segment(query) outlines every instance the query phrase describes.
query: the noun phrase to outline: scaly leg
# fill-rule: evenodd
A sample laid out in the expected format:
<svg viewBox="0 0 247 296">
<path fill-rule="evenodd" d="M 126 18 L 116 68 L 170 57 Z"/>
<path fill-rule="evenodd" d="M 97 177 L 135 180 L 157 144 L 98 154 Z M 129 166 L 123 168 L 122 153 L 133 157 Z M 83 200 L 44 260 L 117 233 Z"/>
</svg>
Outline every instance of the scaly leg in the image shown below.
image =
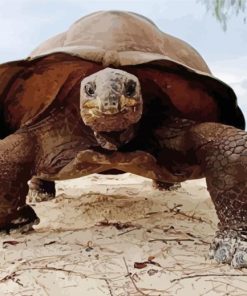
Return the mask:
<svg viewBox="0 0 247 296">
<path fill-rule="evenodd" d="M 32 175 L 34 169 L 35 155 L 35 147 L 34 138 L 24 133 L 17 133 L 7 137 L 0 142 L 0 189 L 1 187 L 0 196 L 0 229 L 8 231 L 17 228 L 23 231 L 29 230 L 33 224 L 37 224 L 39 220 L 31 207 L 26 204 L 26 196 L 28 192 L 28 187 L 27 183 Z"/>
<path fill-rule="evenodd" d="M 216 210 L 219 220 L 219 229 L 211 246 L 210 253 L 211 257 L 221 263 L 226 263 L 230 264 L 235 268 L 247 267 L 247 132 L 225 125 L 214 123 L 203 123 L 190 128 L 188 140 L 191 141 L 198 160 L 206 176 L 207 186 Z"/>
<path fill-rule="evenodd" d="M 188 175 L 191 175 L 190 172 L 184 172 L 184 175 L 177 176 L 173 175 L 170 171 L 165 168 L 158 165 L 156 159 L 150 154 L 146 152 L 140 151 L 121 153 L 123 152 L 114 152 L 111 154 L 104 154 L 91 150 L 85 150 L 78 153 L 74 160 L 67 165 L 56 175 L 52 176 L 52 178 L 57 179 L 63 179 L 70 178 L 70 175 L 73 175 L 73 177 L 77 177 L 94 173 L 104 172 L 105 171 L 114 169 L 125 172 L 129 172 L 135 174 L 155 180 L 164 180 L 169 183 L 174 183 L 184 181 L 188 179 Z"/>
</svg>

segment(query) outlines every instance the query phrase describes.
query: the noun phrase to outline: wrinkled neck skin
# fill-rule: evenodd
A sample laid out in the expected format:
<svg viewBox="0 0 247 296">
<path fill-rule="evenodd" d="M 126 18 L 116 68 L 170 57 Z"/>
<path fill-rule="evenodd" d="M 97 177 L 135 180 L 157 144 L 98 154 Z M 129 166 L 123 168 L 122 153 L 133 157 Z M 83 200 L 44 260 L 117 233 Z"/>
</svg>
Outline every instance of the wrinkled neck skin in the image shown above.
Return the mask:
<svg viewBox="0 0 247 296">
<path fill-rule="evenodd" d="M 100 132 L 94 131 L 94 134 L 95 138 L 100 146 L 105 149 L 108 150 L 116 151 L 117 150 L 124 145 L 130 142 L 134 137 L 136 133 L 138 128 L 138 124 L 137 124 L 129 126 L 126 130 L 114 132 Z"/>
</svg>

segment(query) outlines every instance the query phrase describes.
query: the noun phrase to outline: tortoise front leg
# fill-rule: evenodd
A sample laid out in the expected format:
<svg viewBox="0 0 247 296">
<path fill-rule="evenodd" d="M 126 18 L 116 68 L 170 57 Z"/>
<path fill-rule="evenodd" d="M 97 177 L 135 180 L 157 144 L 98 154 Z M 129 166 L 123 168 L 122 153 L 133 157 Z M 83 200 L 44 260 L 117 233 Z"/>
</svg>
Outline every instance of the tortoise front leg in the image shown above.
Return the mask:
<svg viewBox="0 0 247 296">
<path fill-rule="evenodd" d="M 29 190 L 28 194 L 29 198 L 29 202 L 40 202 L 50 200 L 54 198 L 55 198 L 56 193 L 55 186 L 55 182 L 53 181 L 49 181 L 41 179 L 37 177 L 34 177 L 30 180 L 29 185 Z"/>
<path fill-rule="evenodd" d="M 111 154 L 104 154 L 91 150 L 85 150 L 78 153 L 74 160 L 67 165 L 56 175 L 52 176 L 52 178 L 57 179 L 64 179 L 72 177 L 78 177 L 94 173 L 97 173 L 109 170 L 115 169 L 120 171 L 132 173 L 138 175 L 155 180 L 164 180 L 169 183 L 175 183 L 179 182 L 184 181 L 189 178 L 187 176 L 192 174 L 185 172 L 184 175 L 176 176 L 164 167 L 158 165 L 156 159 L 152 155 L 147 152 L 142 151 L 128 152 L 124 153 L 120 152 L 114 152 Z"/>
<path fill-rule="evenodd" d="M 31 207 L 26 204 L 26 196 L 28 192 L 28 181 L 32 175 L 33 167 L 34 169 L 35 147 L 34 140 L 31 136 L 24 133 L 19 133 L 6 137 L 4 140 L 0 141 L 0 216 L 0 229 L 9 231 L 10 229 L 21 228 L 22 231 L 28 231 L 33 224 L 37 224 L 39 221 L 35 213 Z"/>
<path fill-rule="evenodd" d="M 216 235 L 210 250 L 211 257 L 222 263 L 226 263 L 230 264 L 235 268 L 247 267 L 247 133 L 241 130 L 231 127 L 214 123 L 203 123 L 190 128 L 189 137 L 193 144 L 197 158 L 206 176 L 207 186 L 216 210 L 219 220 L 219 229 Z"/>
</svg>

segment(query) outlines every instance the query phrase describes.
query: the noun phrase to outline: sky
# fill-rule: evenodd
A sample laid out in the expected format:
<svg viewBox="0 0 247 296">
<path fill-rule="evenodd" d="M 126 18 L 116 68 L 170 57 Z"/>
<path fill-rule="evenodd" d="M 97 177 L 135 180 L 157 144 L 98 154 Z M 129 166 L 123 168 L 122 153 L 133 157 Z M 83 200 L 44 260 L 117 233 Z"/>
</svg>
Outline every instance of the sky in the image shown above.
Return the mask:
<svg viewBox="0 0 247 296">
<path fill-rule="evenodd" d="M 33 49 L 46 39 L 66 30 L 74 22 L 81 17 L 92 12 L 100 10 L 126 10 L 136 12 L 144 15 L 154 21 L 162 31 L 171 34 L 184 40 L 196 48 L 206 61 L 214 75 L 232 86 L 238 97 L 239 103 L 247 119 L 247 24 L 244 23 L 242 17 L 232 18 L 228 24 L 227 32 L 224 32 L 219 24 L 206 9 L 201 0 L 82 0 L 0 0 L 0 63 L 20 59 L 26 58 Z"/>
</svg>

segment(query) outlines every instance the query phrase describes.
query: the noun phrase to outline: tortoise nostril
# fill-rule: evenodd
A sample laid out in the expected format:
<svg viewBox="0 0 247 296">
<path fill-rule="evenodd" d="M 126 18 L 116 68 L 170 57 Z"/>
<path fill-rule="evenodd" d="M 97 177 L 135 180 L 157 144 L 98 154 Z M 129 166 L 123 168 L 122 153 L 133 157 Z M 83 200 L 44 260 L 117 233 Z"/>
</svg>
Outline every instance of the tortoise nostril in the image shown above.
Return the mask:
<svg viewBox="0 0 247 296">
<path fill-rule="evenodd" d="M 115 101 L 109 101 L 103 102 L 103 107 L 106 108 L 112 108 L 112 107 L 116 108 L 118 106 L 118 102 L 114 100 Z"/>
</svg>

